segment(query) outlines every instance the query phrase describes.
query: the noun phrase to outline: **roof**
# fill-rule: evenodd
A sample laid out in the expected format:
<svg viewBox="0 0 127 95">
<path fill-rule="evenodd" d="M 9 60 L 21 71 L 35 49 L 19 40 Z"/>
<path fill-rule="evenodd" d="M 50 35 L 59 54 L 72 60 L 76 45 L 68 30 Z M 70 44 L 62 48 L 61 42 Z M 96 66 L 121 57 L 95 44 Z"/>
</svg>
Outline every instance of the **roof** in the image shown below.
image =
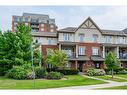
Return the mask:
<svg viewBox="0 0 127 95">
<path fill-rule="evenodd" d="M 116 35 L 123 36 L 127 36 L 127 28 L 123 30 L 112 30 L 100 29 L 94 21 L 89 17 L 78 27 L 68 27 L 58 30 L 58 32 L 62 32 L 75 33 L 77 30 L 78 29 L 88 20 L 90 20 L 97 28 L 103 35 Z"/>
<path fill-rule="evenodd" d="M 102 34 L 109 35 L 122 35 L 120 36 L 126 35 L 123 31 L 117 30 L 103 30 L 102 28 L 101 32 L 102 30 Z"/>
<path fill-rule="evenodd" d="M 76 60 L 81 61 L 86 61 L 91 60 L 86 56 L 78 56 L 78 58 L 69 58 L 70 61 Z"/>
<path fill-rule="evenodd" d="M 55 32 L 32 32 L 32 36 L 39 37 L 57 37 L 57 33 Z"/>
<path fill-rule="evenodd" d="M 77 28 L 75 27 L 68 27 L 58 30 L 58 32 L 70 32 L 74 33 Z"/>
<path fill-rule="evenodd" d="M 91 60 L 96 61 L 103 61 L 105 60 L 101 57 L 97 56 L 93 56 L 92 55 Z"/>
</svg>

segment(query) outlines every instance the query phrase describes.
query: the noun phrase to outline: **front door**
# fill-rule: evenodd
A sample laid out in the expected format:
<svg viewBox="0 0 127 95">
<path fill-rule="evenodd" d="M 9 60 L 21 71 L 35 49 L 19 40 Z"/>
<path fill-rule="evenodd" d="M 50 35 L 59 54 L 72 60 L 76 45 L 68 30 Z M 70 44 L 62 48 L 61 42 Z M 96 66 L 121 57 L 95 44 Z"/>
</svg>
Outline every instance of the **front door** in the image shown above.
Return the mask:
<svg viewBox="0 0 127 95">
<path fill-rule="evenodd" d="M 85 63 L 81 62 L 78 62 L 78 68 L 81 73 L 83 70 L 83 64 Z"/>
</svg>

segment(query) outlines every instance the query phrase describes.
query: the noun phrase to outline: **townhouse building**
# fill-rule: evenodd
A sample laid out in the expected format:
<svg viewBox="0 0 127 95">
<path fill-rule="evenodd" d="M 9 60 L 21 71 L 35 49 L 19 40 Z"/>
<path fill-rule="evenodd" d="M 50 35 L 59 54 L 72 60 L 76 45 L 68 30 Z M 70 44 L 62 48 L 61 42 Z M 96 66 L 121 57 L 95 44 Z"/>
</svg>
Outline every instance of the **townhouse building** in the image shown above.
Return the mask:
<svg viewBox="0 0 127 95">
<path fill-rule="evenodd" d="M 116 54 L 117 58 L 119 58 L 122 64 L 121 65 L 125 68 L 127 68 L 127 35 L 126 33 L 127 29 L 121 30 L 107 30 L 101 29 L 89 16 L 82 24 L 77 27 L 65 27 L 67 28 L 57 30 L 57 27 L 54 19 L 54 23 L 52 23 L 54 26 L 54 31 L 52 31 L 49 29 L 44 29 L 44 31 L 43 32 L 40 28 L 39 31 L 33 31 L 32 33 L 34 41 L 35 42 L 40 44 L 42 54 L 46 56 L 47 54 L 47 50 L 50 49 L 58 49 L 63 51 L 67 53 L 68 57 L 68 61 L 67 66 L 69 68 L 78 69 L 81 71 L 91 67 L 105 69 L 104 59 L 110 50 Z M 14 17 L 13 15 L 12 27 L 12 31 L 14 31 Z M 36 18 L 37 14 L 34 14 L 33 13 L 31 17 L 29 13 L 29 18 L 30 18 L 34 15 L 34 18 Z M 40 19 L 40 23 L 42 19 L 43 18 Z M 28 16 L 28 13 L 26 13 L 27 14 Z"/>
</svg>

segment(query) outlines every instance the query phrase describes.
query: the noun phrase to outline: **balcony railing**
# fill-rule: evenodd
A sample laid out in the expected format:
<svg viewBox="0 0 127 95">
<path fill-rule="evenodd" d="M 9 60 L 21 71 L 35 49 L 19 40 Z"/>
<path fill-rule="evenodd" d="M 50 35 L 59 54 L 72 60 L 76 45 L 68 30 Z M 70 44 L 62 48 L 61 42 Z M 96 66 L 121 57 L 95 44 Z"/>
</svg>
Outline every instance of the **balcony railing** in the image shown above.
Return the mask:
<svg viewBox="0 0 127 95">
<path fill-rule="evenodd" d="M 120 53 L 119 56 L 120 59 L 127 59 L 127 53 Z"/>
</svg>

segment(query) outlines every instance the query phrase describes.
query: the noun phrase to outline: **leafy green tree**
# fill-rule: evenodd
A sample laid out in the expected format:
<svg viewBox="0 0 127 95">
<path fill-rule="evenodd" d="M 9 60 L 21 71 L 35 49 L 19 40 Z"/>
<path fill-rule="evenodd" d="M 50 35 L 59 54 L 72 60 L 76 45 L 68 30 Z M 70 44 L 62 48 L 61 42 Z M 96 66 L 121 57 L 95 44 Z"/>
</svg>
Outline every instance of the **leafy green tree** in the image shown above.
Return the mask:
<svg viewBox="0 0 127 95">
<path fill-rule="evenodd" d="M 114 69 L 116 69 L 120 68 L 120 61 L 119 60 L 114 53 L 110 52 L 109 52 L 105 59 L 105 61 L 104 61 L 107 67 L 112 73 L 112 77 L 113 79 Z"/>
<path fill-rule="evenodd" d="M 50 49 L 49 48 L 48 52 L 45 62 L 46 63 L 52 65 L 53 67 L 64 68 L 67 63 L 67 54 L 64 52 L 60 50 L 54 50 L 54 51 Z"/>
<path fill-rule="evenodd" d="M 16 64 L 19 65 L 30 63 L 31 63 L 31 45 L 32 41 L 31 28 L 27 26 L 23 25 L 25 24 L 21 24 L 17 26 L 17 29 L 15 33 L 16 33 L 16 39 L 15 39 L 17 42 L 16 47 L 17 51 L 15 57 L 16 55 L 15 60 Z"/>
<path fill-rule="evenodd" d="M 1 75 L 4 75 L 8 69 L 12 68 L 12 67 L 15 63 L 15 58 L 16 50 L 15 46 L 16 44 L 16 40 L 15 42 L 16 37 L 14 33 L 10 31 L 6 31 L 8 32 L 2 32 L 4 33 L 0 32 L 0 71 Z"/>
<path fill-rule="evenodd" d="M 14 66 L 20 65 L 19 66 L 26 64 L 31 64 L 31 53 L 32 41 L 31 28 L 27 26 L 23 25 L 25 24 L 20 24 L 19 26 L 18 24 L 16 31 L 14 32 L 10 31 L 0 32 L 0 73 L 4 71 L 8 71 L 7 70 L 12 68 Z M 38 63 L 41 59 L 40 51 L 37 48 L 37 44 L 36 46 L 33 51 L 34 51 L 34 59 L 35 63 Z"/>
</svg>

